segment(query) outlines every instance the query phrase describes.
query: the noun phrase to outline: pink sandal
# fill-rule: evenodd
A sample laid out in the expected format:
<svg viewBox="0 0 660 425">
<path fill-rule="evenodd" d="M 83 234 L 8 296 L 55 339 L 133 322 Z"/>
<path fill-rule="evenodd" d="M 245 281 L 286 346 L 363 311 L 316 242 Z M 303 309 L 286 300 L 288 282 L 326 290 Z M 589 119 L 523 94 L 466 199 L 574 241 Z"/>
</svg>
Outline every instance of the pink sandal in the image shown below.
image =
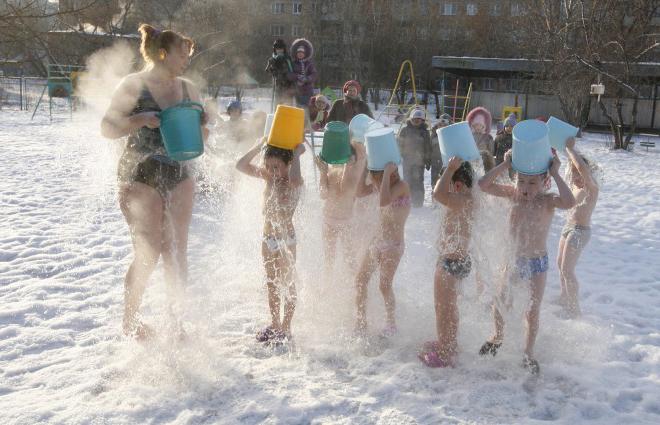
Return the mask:
<svg viewBox="0 0 660 425">
<path fill-rule="evenodd" d="M 418 357 L 423 364 L 428 367 L 435 368 L 443 368 L 452 366 L 446 361 L 441 359 L 437 351 L 433 350 L 434 351 L 419 352 Z"/>
</svg>

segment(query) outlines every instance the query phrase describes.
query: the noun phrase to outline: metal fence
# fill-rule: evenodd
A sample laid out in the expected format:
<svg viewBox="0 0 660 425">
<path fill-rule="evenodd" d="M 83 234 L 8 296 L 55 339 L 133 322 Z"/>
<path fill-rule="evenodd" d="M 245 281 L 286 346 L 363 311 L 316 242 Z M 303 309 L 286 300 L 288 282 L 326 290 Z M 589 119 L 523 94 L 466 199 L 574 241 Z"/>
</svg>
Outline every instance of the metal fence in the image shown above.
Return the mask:
<svg viewBox="0 0 660 425">
<path fill-rule="evenodd" d="M 4 109 L 21 110 L 30 110 L 34 108 L 46 84 L 46 79 L 34 77 L 6 77 L 0 77 L 0 110 Z"/>
</svg>

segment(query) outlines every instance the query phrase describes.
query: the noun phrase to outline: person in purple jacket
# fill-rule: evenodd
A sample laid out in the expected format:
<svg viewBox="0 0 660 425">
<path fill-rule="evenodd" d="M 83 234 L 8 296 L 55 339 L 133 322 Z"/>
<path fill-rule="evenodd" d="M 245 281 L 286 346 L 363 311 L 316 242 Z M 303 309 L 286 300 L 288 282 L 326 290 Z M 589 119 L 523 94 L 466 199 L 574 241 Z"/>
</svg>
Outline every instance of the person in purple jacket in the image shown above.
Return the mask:
<svg viewBox="0 0 660 425">
<path fill-rule="evenodd" d="M 317 72 L 314 64 L 312 60 L 314 50 L 311 42 L 303 38 L 295 40 L 292 44 L 291 51 L 294 56 L 293 65 L 293 71 L 289 73 L 288 79 L 295 83 L 295 96 L 297 105 L 301 107 L 306 108 L 313 93 L 313 87 L 317 77 Z"/>
</svg>

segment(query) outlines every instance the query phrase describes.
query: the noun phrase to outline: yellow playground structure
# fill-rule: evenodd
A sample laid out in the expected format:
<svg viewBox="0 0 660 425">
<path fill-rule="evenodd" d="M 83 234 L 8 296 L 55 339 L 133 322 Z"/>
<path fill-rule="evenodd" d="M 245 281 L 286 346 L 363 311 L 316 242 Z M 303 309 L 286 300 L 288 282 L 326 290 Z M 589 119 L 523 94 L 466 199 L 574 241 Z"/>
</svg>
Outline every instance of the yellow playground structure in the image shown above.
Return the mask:
<svg viewBox="0 0 660 425">
<path fill-rule="evenodd" d="M 410 60 L 404 60 L 401 65 L 393 88 L 387 104 L 379 116 L 393 116 L 396 121 L 408 115 L 412 108 L 420 107 L 417 92 L 416 81 L 413 64 Z M 436 108 L 436 118 L 445 113 L 449 114 L 454 122 L 464 121 L 469 110 L 472 91 L 472 83 L 467 84 L 467 89 L 461 87 L 461 80 L 456 78 L 455 87 L 445 90 L 445 81 L 443 77 L 441 84 L 440 90 L 433 90 L 429 93 L 434 97 Z M 407 90 L 404 83 L 409 81 L 412 89 L 412 96 L 409 101 L 406 101 Z M 402 78 L 405 74 L 406 68 L 409 76 L 409 80 L 402 81 Z M 428 104 L 426 101 L 423 105 L 424 110 L 428 112 Z"/>
</svg>

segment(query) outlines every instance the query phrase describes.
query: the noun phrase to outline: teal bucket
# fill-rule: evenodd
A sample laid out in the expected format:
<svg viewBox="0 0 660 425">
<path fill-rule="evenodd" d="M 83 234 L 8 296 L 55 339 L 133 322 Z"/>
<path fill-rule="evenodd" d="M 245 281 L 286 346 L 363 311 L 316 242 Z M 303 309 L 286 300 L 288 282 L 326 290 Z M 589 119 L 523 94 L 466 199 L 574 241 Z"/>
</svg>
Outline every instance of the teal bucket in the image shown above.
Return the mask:
<svg viewBox="0 0 660 425">
<path fill-rule="evenodd" d="M 358 114 L 350 121 L 349 125 L 349 129 L 351 140 L 355 140 L 361 143 L 365 143 L 365 136 L 367 132 L 380 128 L 383 128 L 384 126 L 381 122 L 377 121 L 365 114 Z"/>
<path fill-rule="evenodd" d="M 464 161 L 472 161 L 482 158 L 477 147 L 473 134 L 467 121 L 461 122 L 437 129 L 436 132 L 440 149 L 443 164 L 448 164 L 450 158 L 455 156 L 460 158 Z"/>
<path fill-rule="evenodd" d="M 401 156 L 393 129 L 389 128 L 380 128 L 370 131 L 365 135 L 367 156 L 367 166 L 370 171 L 380 171 L 384 170 L 386 165 L 391 162 L 397 165 L 401 164 Z"/>
<path fill-rule="evenodd" d="M 512 163 L 513 169 L 522 174 L 531 175 L 542 174 L 548 170 L 553 156 L 550 147 L 548 135 L 548 129 L 543 121 L 535 120 L 526 120 L 519 123 L 513 128 Z"/>
<path fill-rule="evenodd" d="M 347 163 L 352 155 L 352 151 L 349 138 L 349 131 L 348 127 L 344 122 L 338 121 L 334 121 L 328 123 L 325 127 L 322 149 L 319 157 L 325 162 L 329 164 L 343 164 Z"/>
<path fill-rule="evenodd" d="M 575 137 L 577 134 L 579 129 L 563 121 L 551 116 L 547 122 L 549 142 L 552 147 L 559 151 L 565 151 L 566 144 L 566 140 L 571 137 Z"/>
<path fill-rule="evenodd" d="M 201 126 L 201 118 L 203 107 L 201 104 L 194 102 L 183 102 L 166 109 L 158 114 L 160 121 L 160 131 L 167 154 L 172 159 L 178 161 L 184 161 L 193 159 L 199 156 L 203 153 L 203 142 Z"/>
</svg>

